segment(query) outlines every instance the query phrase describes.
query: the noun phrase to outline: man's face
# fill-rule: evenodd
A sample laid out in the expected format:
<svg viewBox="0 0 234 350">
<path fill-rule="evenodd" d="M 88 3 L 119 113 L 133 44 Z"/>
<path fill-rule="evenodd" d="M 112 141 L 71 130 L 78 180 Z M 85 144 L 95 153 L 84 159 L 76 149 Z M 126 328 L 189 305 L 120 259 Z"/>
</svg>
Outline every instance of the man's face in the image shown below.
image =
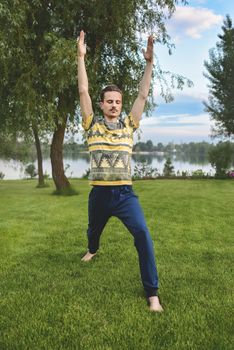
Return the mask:
<svg viewBox="0 0 234 350">
<path fill-rule="evenodd" d="M 107 118 L 113 119 L 119 117 L 120 114 L 122 109 L 122 96 L 119 92 L 115 91 L 109 91 L 104 93 L 104 101 L 102 102 L 100 102 L 100 108 L 102 109 L 104 116 L 109 117 Z"/>
</svg>

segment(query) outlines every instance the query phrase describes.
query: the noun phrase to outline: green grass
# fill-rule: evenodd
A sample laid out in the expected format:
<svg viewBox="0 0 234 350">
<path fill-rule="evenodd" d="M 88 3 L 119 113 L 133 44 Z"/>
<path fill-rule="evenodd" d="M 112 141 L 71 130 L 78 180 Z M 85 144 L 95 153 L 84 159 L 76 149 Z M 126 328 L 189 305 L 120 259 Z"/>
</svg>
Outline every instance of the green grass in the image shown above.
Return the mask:
<svg viewBox="0 0 234 350">
<path fill-rule="evenodd" d="M 36 181 L 0 181 L 0 349 L 47 349 L 78 349 L 87 350 L 106 349 L 188 350 L 192 349 L 211 350 L 233 350 L 233 271 L 234 181 L 210 180 L 159 180 L 134 182 L 134 188 L 140 199 L 155 246 L 160 282 L 160 294 L 165 311 L 163 314 L 149 313 L 140 280 L 137 256 L 131 236 L 117 219 L 112 218 L 104 230 L 99 253 L 91 263 L 82 263 L 80 260 L 86 249 L 87 203 L 89 186 L 86 180 L 73 180 L 72 184 L 80 193 L 76 196 L 65 197 L 52 195 L 54 188 L 50 181 L 50 188 L 36 189 Z"/>
</svg>

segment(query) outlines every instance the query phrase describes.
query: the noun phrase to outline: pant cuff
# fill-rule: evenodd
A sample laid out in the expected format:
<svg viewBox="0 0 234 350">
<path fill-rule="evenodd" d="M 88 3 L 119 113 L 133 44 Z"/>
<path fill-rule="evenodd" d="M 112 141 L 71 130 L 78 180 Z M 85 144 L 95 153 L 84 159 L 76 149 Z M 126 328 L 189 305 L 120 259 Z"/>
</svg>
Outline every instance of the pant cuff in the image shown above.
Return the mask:
<svg viewBox="0 0 234 350">
<path fill-rule="evenodd" d="M 152 289 L 154 290 L 150 290 L 146 291 L 146 297 L 148 298 L 154 296 L 158 296 L 158 289 Z"/>
<path fill-rule="evenodd" d="M 88 249 L 88 250 L 90 254 L 94 254 L 98 251 L 96 250 Z"/>
</svg>

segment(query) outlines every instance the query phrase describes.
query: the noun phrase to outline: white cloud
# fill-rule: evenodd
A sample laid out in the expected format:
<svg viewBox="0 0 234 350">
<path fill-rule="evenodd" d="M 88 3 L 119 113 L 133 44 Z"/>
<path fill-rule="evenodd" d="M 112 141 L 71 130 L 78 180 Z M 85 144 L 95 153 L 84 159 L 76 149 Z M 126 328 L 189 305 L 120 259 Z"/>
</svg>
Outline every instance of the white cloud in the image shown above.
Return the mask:
<svg viewBox="0 0 234 350">
<path fill-rule="evenodd" d="M 154 135 L 158 137 L 163 136 L 167 136 L 171 138 L 172 141 L 175 136 L 183 138 L 184 137 L 188 138 L 188 137 L 192 138 L 194 136 L 204 138 L 208 138 L 210 134 L 210 129 L 209 127 L 203 128 L 185 127 L 181 128 L 182 129 L 176 128 L 167 128 L 153 127 L 149 129 L 151 130 L 146 130 L 142 126 L 142 132 L 145 140 L 146 139 L 153 139 L 155 138 L 151 136 Z"/>
<path fill-rule="evenodd" d="M 200 89 L 200 90 L 197 88 L 185 88 L 182 90 L 172 90 L 174 101 L 175 102 L 183 100 L 185 102 L 189 100 L 200 101 L 198 102 L 208 101 L 209 92 L 207 89 L 207 91 Z M 154 93 L 154 97 L 156 101 L 159 105 L 163 103 L 165 103 L 165 101 L 160 94 L 160 88 L 158 91 L 155 87 Z"/>
<path fill-rule="evenodd" d="M 141 122 L 141 126 L 145 128 L 150 128 L 156 126 L 157 126 L 164 129 L 165 128 L 171 128 L 171 124 L 173 124 L 173 128 L 176 128 L 181 126 L 192 127 L 192 128 L 197 127 L 202 127 L 206 126 L 210 127 L 210 119 L 208 114 L 207 113 L 203 113 L 198 115 L 194 115 L 187 113 L 185 114 L 160 115 L 153 117 L 144 118 Z"/>
<path fill-rule="evenodd" d="M 187 98 L 191 98 L 200 101 L 208 101 L 208 97 L 209 95 L 208 91 L 201 91 L 197 89 L 186 89 L 188 90 L 177 91 L 174 96 L 174 99 L 177 100 L 177 97 L 181 99 Z"/>
<path fill-rule="evenodd" d="M 173 16 L 168 23 L 168 30 L 170 34 L 177 42 L 181 40 L 182 37 L 186 36 L 195 39 L 201 38 L 203 33 L 217 25 L 221 23 L 223 19 L 222 15 L 217 15 L 211 10 L 206 8 L 186 6 L 184 7 L 178 6 Z"/>
<path fill-rule="evenodd" d="M 194 0 L 196 1 L 192 1 L 198 4 L 203 4 L 207 2 L 207 0 Z"/>
</svg>

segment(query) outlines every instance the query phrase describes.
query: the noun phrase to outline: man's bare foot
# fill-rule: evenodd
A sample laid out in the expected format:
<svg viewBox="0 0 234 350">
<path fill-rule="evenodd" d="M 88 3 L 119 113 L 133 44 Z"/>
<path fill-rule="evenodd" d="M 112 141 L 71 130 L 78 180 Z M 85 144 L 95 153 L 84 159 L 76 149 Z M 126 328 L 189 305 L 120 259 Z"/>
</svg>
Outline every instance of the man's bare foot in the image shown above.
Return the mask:
<svg viewBox="0 0 234 350">
<path fill-rule="evenodd" d="M 92 254 L 88 251 L 81 260 L 81 261 L 85 261 L 86 262 L 91 260 L 96 254 L 97 253 Z"/>
<path fill-rule="evenodd" d="M 160 303 L 160 301 L 158 297 L 159 296 L 153 296 L 148 298 L 150 306 L 149 304 L 149 307 L 150 311 L 158 312 L 162 312 L 164 311 Z"/>
</svg>

